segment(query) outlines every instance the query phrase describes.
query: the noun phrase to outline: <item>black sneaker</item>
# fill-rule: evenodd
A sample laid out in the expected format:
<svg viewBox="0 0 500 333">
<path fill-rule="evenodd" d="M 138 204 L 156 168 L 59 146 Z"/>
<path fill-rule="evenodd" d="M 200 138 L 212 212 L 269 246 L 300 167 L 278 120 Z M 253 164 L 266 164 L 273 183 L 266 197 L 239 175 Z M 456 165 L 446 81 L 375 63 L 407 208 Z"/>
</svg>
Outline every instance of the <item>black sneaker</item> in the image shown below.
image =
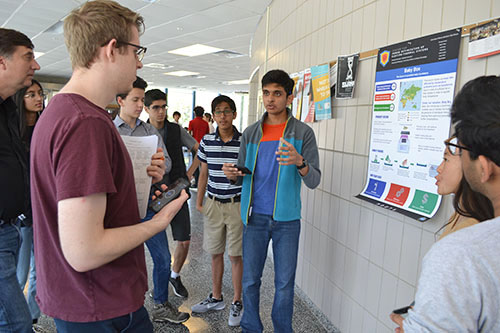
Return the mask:
<svg viewBox="0 0 500 333">
<path fill-rule="evenodd" d="M 169 280 L 170 283 L 176 296 L 181 297 L 187 298 L 188 296 L 188 292 L 187 290 L 182 283 L 181 280 L 180 276 L 176 277 L 178 278 L 174 278 L 170 277 Z"/>
<path fill-rule="evenodd" d="M 155 304 L 153 308 L 152 315 L 154 322 L 163 322 L 167 321 L 171 323 L 179 324 L 186 321 L 190 318 L 189 314 L 184 312 L 180 312 L 173 306 L 168 302 L 168 301 L 162 304 Z"/>
</svg>

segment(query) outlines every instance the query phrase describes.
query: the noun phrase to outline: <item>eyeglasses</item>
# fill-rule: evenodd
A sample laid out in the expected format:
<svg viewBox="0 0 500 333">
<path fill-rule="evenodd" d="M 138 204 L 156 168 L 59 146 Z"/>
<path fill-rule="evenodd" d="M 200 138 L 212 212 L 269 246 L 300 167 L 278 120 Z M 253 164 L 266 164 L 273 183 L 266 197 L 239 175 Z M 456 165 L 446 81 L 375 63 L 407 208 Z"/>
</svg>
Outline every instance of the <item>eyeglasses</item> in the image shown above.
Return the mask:
<svg viewBox="0 0 500 333">
<path fill-rule="evenodd" d="M 157 112 L 162 109 L 166 111 L 168 108 L 169 107 L 165 104 L 163 105 L 154 105 L 150 107 L 153 111 Z"/>
<path fill-rule="evenodd" d="M 214 113 L 215 116 L 230 115 L 234 113 L 234 111 L 230 109 L 227 109 L 223 110 L 215 110 Z"/>
<path fill-rule="evenodd" d="M 458 138 L 455 137 L 447 141 L 444 142 L 450 152 L 453 156 L 461 156 L 462 152 L 461 150 L 463 149 L 464 150 L 472 151 L 471 149 L 464 146 L 458 144 Z"/>
<path fill-rule="evenodd" d="M 137 48 L 135 52 L 136 56 L 138 61 L 142 61 L 147 50 L 147 47 L 145 47 L 127 42 L 117 40 L 117 44 L 123 44 L 135 47 Z M 101 47 L 102 47 L 109 43 L 109 41 L 106 42 L 101 45 Z"/>
<path fill-rule="evenodd" d="M 145 47 L 127 42 L 121 41 L 118 40 L 117 43 L 123 44 L 135 47 L 137 48 L 135 52 L 137 57 L 138 61 L 142 61 L 147 50 L 147 47 Z"/>
<path fill-rule="evenodd" d="M 25 99 L 26 98 L 32 99 L 36 97 L 37 96 L 39 96 L 43 99 L 45 99 L 47 95 L 43 93 L 31 92 L 29 92 L 24 95 Z"/>
</svg>

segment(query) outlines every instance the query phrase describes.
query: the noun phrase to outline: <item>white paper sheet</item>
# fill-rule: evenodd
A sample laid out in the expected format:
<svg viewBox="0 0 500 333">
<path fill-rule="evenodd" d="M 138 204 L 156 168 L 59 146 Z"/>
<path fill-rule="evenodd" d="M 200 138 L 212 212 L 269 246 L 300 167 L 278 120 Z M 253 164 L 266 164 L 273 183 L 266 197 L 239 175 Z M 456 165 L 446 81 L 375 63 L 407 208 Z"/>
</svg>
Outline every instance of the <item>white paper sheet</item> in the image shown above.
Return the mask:
<svg viewBox="0 0 500 333">
<path fill-rule="evenodd" d="M 151 156 L 157 152 L 158 139 L 157 136 L 153 135 L 150 136 L 135 137 L 133 136 L 121 136 L 130 156 L 132 161 L 137 197 L 139 211 L 141 219 L 146 216 L 147 207 L 151 185 L 152 185 L 152 178 L 147 173 L 147 168 L 151 163 Z"/>
</svg>

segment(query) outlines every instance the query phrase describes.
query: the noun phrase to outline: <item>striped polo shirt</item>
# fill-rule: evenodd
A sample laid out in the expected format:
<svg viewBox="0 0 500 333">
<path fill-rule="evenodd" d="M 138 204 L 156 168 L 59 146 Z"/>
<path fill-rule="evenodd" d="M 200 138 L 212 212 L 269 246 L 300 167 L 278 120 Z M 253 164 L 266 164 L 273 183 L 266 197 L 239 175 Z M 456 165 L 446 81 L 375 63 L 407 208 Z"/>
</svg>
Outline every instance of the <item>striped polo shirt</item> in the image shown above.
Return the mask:
<svg viewBox="0 0 500 333">
<path fill-rule="evenodd" d="M 241 195 L 241 186 L 231 184 L 222 171 L 222 167 L 224 163 L 230 163 L 235 164 L 237 163 L 240 144 L 241 133 L 233 126 L 234 135 L 230 141 L 224 143 L 220 138 L 218 129 L 213 133 L 205 135 L 201 141 L 200 144 L 197 155 L 201 162 L 207 163 L 209 176 L 208 178 L 207 193 L 221 199 L 226 199 Z"/>
</svg>

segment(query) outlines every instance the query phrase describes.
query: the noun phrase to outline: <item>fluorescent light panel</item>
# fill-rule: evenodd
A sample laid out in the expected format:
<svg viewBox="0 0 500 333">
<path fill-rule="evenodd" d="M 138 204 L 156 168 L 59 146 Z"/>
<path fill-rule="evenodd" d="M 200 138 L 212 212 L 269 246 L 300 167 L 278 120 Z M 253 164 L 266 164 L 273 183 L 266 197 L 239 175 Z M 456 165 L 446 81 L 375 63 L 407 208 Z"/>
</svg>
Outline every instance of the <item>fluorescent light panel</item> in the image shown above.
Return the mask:
<svg viewBox="0 0 500 333">
<path fill-rule="evenodd" d="M 37 59 L 45 54 L 44 52 L 36 52 L 35 50 L 34 55 L 36 60 Z"/>
<path fill-rule="evenodd" d="M 188 71 L 180 70 L 179 71 L 167 72 L 163 74 L 168 75 L 180 77 L 189 76 L 199 75 L 201 73 Z"/>
<path fill-rule="evenodd" d="M 149 64 L 144 64 L 143 67 L 146 67 L 156 69 L 166 69 L 174 67 L 171 65 L 166 65 L 159 63 L 147 63 Z"/>
<path fill-rule="evenodd" d="M 209 46 L 201 44 L 196 44 L 189 46 L 169 51 L 168 52 L 168 53 L 186 56 L 192 57 L 197 56 L 214 53 L 217 52 L 222 51 L 222 49 Z"/>
<path fill-rule="evenodd" d="M 241 80 L 237 80 L 229 81 L 228 80 L 226 84 L 229 85 L 238 85 L 249 84 L 249 79 L 243 79 Z"/>
</svg>

